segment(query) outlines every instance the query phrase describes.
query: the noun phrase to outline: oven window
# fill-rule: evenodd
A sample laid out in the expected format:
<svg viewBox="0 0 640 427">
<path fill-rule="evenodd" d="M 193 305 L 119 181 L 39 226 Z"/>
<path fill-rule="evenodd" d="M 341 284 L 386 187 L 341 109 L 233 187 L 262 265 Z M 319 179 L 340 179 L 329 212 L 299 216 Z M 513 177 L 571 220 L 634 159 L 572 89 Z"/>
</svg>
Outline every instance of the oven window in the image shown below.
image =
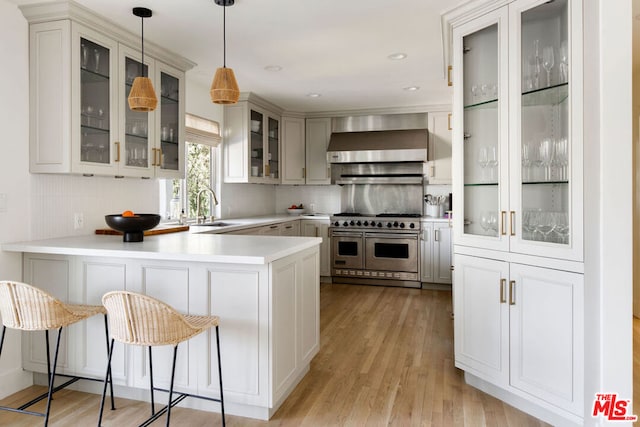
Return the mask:
<svg viewBox="0 0 640 427">
<path fill-rule="evenodd" d="M 376 258 L 388 258 L 409 259 L 409 245 L 407 244 L 380 243 L 375 243 L 374 248 L 374 254 Z"/>
<path fill-rule="evenodd" d="M 338 254 L 342 256 L 358 256 L 358 250 L 359 242 L 349 242 L 342 241 L 338 242 Z"/>
</svg>

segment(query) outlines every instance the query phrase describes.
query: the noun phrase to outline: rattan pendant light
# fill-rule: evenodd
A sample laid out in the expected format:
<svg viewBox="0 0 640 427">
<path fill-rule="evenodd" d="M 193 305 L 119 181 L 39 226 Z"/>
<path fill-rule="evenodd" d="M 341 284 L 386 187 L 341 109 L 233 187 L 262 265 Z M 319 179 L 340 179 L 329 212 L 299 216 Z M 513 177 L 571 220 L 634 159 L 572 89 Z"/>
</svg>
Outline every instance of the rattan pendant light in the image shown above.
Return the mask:
<svg viewBox="0 0 640 427">
<path fill-rule="evenodd" d="M 234 4 L 235 0 L 215 0 L 215 3 L 223 7 L 223 67 L 217 68 L 210 90 L 211 99 L 213 103 L 222 104 L 234 104 L 238 101 L 240 93 L 239 88 L 233 70 L 226 67 L 226 7 Z"/>
<path fill-rule="evenodd" d="M 157 104 L 157 99 L 152 82 L 149 77 L 145 77 L 144 66 L 144 18 L 148 18 L 152 16 L 152 12 L 149 8 L 137 7 L 132 9 L 134 15 L 141 18 L 141 49 L 142 55 L 140 67 L 140 76 L 135 78 L 128 97 L 129 108 L 133 111 L 144 112 L 155 111 Z"/>
</svg>

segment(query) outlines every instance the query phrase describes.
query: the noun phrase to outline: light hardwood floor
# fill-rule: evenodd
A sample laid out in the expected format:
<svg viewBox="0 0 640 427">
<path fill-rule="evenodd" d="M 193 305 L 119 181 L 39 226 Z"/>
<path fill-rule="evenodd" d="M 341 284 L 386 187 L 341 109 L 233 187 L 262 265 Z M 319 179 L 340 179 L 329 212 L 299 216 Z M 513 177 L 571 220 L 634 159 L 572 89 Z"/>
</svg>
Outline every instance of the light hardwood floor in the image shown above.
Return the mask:
<svg viewBox="0 0 640 427">
<path fill-rule="evenodd" d="M 465 384 L 461 372 L 453 366 L 453 321 L 451 317 L 451 292 L 384 287 L 322 284 L 321 289 L 321 350 L 312 362 L 310 371 L 269 422 L 260 421 L 234 416 L 227 416 L 227 426 L 471 426 L 541 426 L 545 424 Z M 96 424 L 99 399 L 96 395 L 65 390 L 56 394 L 52 406 L 51 426 L 90 426 Z M 105 410 L 104 426 L 134 426 L 148 415 L 148 403 L 116 398 L 117 411 Z M 171 421 L 174 426 L 220 425 L 219 414 L 180 408 L 172 411 Z M 42 419 L 0 411 L 0 426 L 42 426 Z M 37 394 L 43 387 L 31 387 L 0 401 L 0 405 L 11 405 Z M 163 425 L 165 419 L 161 418 L 153 425 Z"/>
</svg>

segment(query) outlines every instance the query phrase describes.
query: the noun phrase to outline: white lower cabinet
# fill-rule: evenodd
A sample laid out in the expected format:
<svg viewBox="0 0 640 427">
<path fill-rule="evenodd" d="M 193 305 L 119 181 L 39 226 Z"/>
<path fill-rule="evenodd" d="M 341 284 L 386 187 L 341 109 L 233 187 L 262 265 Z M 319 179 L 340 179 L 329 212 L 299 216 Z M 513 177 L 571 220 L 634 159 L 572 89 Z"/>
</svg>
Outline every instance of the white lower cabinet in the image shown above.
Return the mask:
<svg viewBox="0 0 640 427">
<path fill-rule="evenodd" d="M 538 405 L 567 419 L 579 420 L 583 412 L 583 380 L 584 374 L 583 345 L 584 341 L 583 296 L 583 274 L 574 273 L 472 256 L 455 254 L 454 301 L 455 325 L 455 356 L 456 366 L 477 377 L 516 395 L 535 401 Z"/>
<path fill-rule="evenodd" d="M 329 220 L 315 219 L 311 220 L 305 219 L 300 221 L 300 236 L 313 237 L 322 237 L 322 242 L 320 248 L 320 276 L 331 276 L 330 261 L 330 249 L 331 249 L 329 233 Z"/>
<path fill-rule="evenodd" d="M 452 230 L 448 222 L 422 222 L 421 249 L 421 281 L 428 283 L 452 284 L 451 270 L 452 252 Z"/>
</svg>

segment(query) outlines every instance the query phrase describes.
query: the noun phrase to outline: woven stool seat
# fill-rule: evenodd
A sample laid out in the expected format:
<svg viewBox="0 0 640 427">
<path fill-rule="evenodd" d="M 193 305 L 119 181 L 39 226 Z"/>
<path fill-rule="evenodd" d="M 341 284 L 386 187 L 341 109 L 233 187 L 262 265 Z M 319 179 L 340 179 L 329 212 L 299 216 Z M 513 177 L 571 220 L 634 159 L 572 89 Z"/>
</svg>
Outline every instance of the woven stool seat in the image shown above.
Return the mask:
<svg viewBox="0 0 640 427">
<path fill-rule="evenodd" d="M 102 299 L 103 304 L 108 314 L 111 337 L 109 367 L 113 349 L 114 340 L 122 343 L 148 347 L 149 355 L 149 371 L 151 406 L 151 416 L 139 426 L 148 426 L 166 412 L 166 426 L 170 424 L 171 407 L 187 397 L 192 397 L 219 402 L 221 406 L 222 425 L 225 426 L 224 403 L 222 384 L 222 373 L 220 361 L 220 346 L 218 328 L 220 319 L 216 316 L 183 315 L 167 304 L 150 296 L 126 291 L 113 291 L 105 294 Z M 216 399 L 187 393 L 179 393 L 177 398 L 173 399 L 174 378 L 178 344 L 212 327 L 215 326 L 220 387 L 220 398 Z M 152 346 L 170 345 L 174 346 L 170 386 L 169 390 L 154 387 L 153 376 Z M 154 406 L 154 391 L 169 392 L 168 403 L 161 410 L 156 412 Z M 103 414 L 102 408 L 106 393 L 108 370 L 105 379 L 98 425 L 101 423 Z"/>
<path fill-rule="evenodd" d="M 33 331 L 40 330 L 56 329 L 67 326 L 97 314 L 106 314 L 106 309 L 102 306 L 66 304 L 44 291 L 28 284 L 18 282 L 0 281 L 0 314 L 4 326 L 14 329 Z"/>
<path fill-rule="evenodd" d="M 83 377 L 75 375 L 68 375 L 56 373 L 56 368 L 61 337 L 63 328 L 98 314 L 102 314 L 105 318 L 105 330 L 108 350 L 108 334 L 106 318 L 107 311 L 103 305 L 84 305 L 64 303 L 41 289 L 25 283 L 8 281 L 0 281 L 0 315 L 3 327 L 0 339 L 0 355 L 2 351 L 6 329 L 9 328 L 24 331 L 45 331 L 46 347 L 47 371 L 49 387 L 47 392 L 17 408 L 7 407 L 0 407 L 0 409 L 24 414 L 44 417 L 44 426 L 48 426 L 52 397 L 53 393 L 81 379 L 96 381 L 102 381 L 96 378 Z M 50 362 L 49 339 L 49 329 L 54 329 L 58 331 L 53 363 Z M 46 398 L 47 400 L 46 411 L 42 413 L 25 409 Z M 61 385 L 54 387 L 55 377 L 66 377 L 71 379 Z M 108 365 L 107 382 L 112 387 L 110 365 Z M 113 398 L 110 405 L 115 408 Z"/>
</svg>

